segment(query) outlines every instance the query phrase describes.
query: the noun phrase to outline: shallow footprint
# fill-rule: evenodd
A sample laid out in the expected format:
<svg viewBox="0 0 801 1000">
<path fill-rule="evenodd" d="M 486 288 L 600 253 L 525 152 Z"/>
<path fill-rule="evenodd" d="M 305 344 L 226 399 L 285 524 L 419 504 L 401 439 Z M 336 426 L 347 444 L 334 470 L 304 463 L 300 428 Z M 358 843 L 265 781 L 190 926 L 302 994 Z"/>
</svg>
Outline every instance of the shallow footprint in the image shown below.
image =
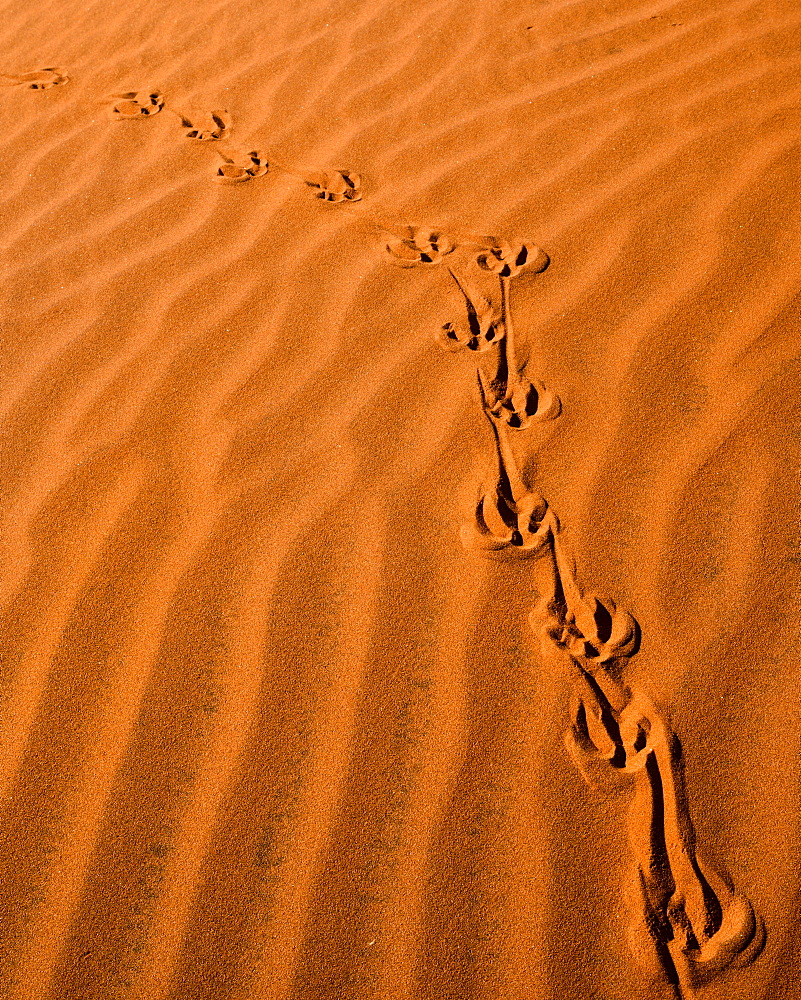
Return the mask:
<svg viewBox="0 0 801 1000">
<path fill-rule="evenodd" d="M 269 163 L 263 155 L 257 151 L 217 151 L 223 162 L 216 170 L 215 179 L 221 183 L 240 183 L 266 174 L 270 167 Z"/>
<path fill-rule="evenodd" d="M 331 203 L 353 202 L 359 201 L 363 196 L 361 175 L 345 170 L 336 170 L 329 172 L 312 175 L 306 179 L 306 184 L 315 190 L 315 197 Z"/>
<path fill-rule="evenodd" d="M 0 74 L 0 85 L 7 86 L 20 86 L 34 90 L 42 90 L 69 83 L 69 77 L 56 68 L 45 68 L 38 70 L 18 75 L 8 74 Z"/>
<path fill-rule="evenodd" d="M 392 238 L 384 246 L 393 262 L 405 267 L 421 266 L 432 267 L 441 264 L 446 256 L 454 252 L 457 245 L 451 237 L 439 230 L 421 226 L 407 226 L 394 233 Z M 451 270 L 451 274 L 470 304 L 469 298 L 456 274 Z"/>
<path fill-rule="evenodd" d="M 185 130 L 185 137 L 195 141 L 219 141 L 225 139 L 229 135 L 232 122 L 230 114 L 226 109 L 197 114 L 191 118 L 180 112 L 173 112 L 180 118 L 182 126 Z"/>
<path fill-rule="evenodd" d="M 129 92 L 118 95 L 114 95 L 115 103 L 110 110 L 111 117 L 115 120 L 136 120 L 157 114 L 164 108 L 164 95 L 157 91 L 140 91 L 138 92 Z"/>
</svg>

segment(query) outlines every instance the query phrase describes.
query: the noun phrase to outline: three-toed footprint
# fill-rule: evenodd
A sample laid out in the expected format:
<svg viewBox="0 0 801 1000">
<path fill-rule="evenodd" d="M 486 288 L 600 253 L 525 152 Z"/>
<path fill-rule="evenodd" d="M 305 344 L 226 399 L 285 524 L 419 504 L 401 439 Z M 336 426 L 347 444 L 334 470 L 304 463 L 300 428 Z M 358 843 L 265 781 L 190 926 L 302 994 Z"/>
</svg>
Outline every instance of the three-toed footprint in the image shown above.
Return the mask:
<svg viewBox="0 0 801 1000">
<path fill-rule="evenodd" d="M 57 69 L 51 67 L 16 75 L 0 73 L 0 86 L 19 86 L 34 90 L 42 90 L 68 83 L 69 77 Z"/>
<path fill-rule="evenodd" d="M 361 176 L 351 171 L 345 170 L 333 170 L 335 171 L 317 173 L 305 178 L 305 183 L 315 190 L 315 197 L 331 203 L 352 202 L 361 200 L 363 193 Z"/>
<path fill-rule="evenodd" d="M 192 113 L 191 117 L 174 109 L 169 109 L 180 118 L 182 127 L 185 131 L 185 137 L 195 141 L 217 141 L 225 139 L 230 133 L 232 121 L 231 116 L 227 110 L 218 110 L 207 112 Z"/>
<path fill-rule="evenodd" d="M 270 161 L 259 151 L 244 147 L 236 150 L 218 150 L 221 161 L 215 171 L 215 179 L 222 183 L 241 183 L 275 171 L 296 177 L 312 189 L 314 197 L 331 204 L 359 202 L 363 197 L 362 177 L 353 171 L 340 169 L 310 174 L 306 174 Z M 232 117 L 227 109 L 184 112 L 170 106 L 170 111 L 178 117 L 186 138 L 198 142 L 218 142 L 228 138 L 232 129 Z M 155 88 L 114 94 L 107 100 L 114 101 L 108 108 L 109 119 L 116 121 L 139 120 L 156 115 L 165 108 L 165 95 Z M 16 86 L 37 90 L 43 90 L 69 82 L 69 77 L 56 68 L 49 67 L 19 74 L 0 73 L 0 86 Z"/>
<path fill-rule="evenodd" d="M 137 92 L 127 92 L 123 94 L 113 95 L 115 102 L 110 109 L 110 114 L 113 120 L 135 120 L 154 115 L 160 112 L 164 106 L 164 95 L 157 91 L 141 91 Z"/>
<path fill-rule="evenodd" d="M 238 183 L 262 176 L 268 172 L 270 165 L 264 156 L 256 150 L 247 151 L 231 150 L 218 150 L 218 154 L 223 162 L 216 168 L 215 179 L 222 183 Z"/>
</svg>

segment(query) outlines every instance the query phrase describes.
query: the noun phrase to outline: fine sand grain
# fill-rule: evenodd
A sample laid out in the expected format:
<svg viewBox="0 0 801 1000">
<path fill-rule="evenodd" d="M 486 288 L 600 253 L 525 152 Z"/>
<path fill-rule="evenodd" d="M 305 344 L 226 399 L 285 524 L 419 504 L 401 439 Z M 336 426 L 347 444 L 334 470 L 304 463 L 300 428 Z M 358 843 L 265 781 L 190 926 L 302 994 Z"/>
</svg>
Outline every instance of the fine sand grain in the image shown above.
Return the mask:
<svg viewBox="0 0 801 1000">
<path fill-rule="evenodd" d="M 801 651 L 801 328 L 801 7 L 796 0 L 301 0 L 194 0 L 190 3 L 0 0 L 0 492 L 0 999 L 15 1000 L 796 1000 L 801 999 Z"/>
</svg>

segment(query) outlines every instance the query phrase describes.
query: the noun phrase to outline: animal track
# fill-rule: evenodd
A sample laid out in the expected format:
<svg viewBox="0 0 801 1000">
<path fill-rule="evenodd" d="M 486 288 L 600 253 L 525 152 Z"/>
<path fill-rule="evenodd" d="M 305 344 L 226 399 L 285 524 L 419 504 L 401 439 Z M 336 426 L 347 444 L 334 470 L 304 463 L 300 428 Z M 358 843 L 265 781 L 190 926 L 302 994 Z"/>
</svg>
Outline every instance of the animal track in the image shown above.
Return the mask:
<svg viewBox="0 0 801 1000">
<path fill-rule="evenodd" d="M 315 190 L 315 197 L 333 204 L 358 202 L 363 196 L 362 181 L 360 175 L 344 170 L 338 170 L 307 176 L 267 159 L 259 150 L 218 150 L 217 153 L 223 162 L 216 168 L 215 179 L 223 183 L 241 183 L 264 175 L 270 172 L 283 173 L 297 178 Z M 231 120 L 222 117 L 223 113 L 215 112 L 219 117 L 219 125 L 227 127 Z M 217 138 L 214 133 L 193 136 L 194 138 L 207 139 Z M 190 121 L 181 116 L 185 124 L 193 125 Z"/>
<path fill-rule="evenodd" d="M 493 272 L 501 278 L 508 279 L 516 276 L 525 268 L 532 268 L 535 273 L 540 273 L 546 269 L 550 262 L 549 256 L 538 247 L 526 243 L 512 244 L 507 241 L 489 237 L 485 241 L 487 246 L 476 258 L 477 264 L 484 270 Z"/>
<path fill-rule="evenodd" d="M 517 430 L 525 429 L 536 419 L 552 419 L 561 413 L 561 403 L 558 397 L 546 390 L 543 385 L 539 391 L 533 383 L 522 379 L 517 361 L 516 342 L 511 313 L 510 298 L 511 281 L 524 267 L 532 266 L 536 274 L 544 271 L 550 262 L 548 255 L 537 247 L 523 243 L 515 245 L 493 240 L 492 245 L 478 255 L 477 262 L 482 269 L 498 274 L 501 292 L 501 313 L 506 335 L 493 382 L 498 388 L 495 398 L 488 404 L 492 415 Z"/>
<path fill-rule="evenodd" d="M 270 165 L 259 151 L 236 152 L 232 151 L 217 151 L 223 162 L 217 169 L 215 177 L 220 183 L 238 183 L 246 181 L 265 175 L 270 169 Z"/>
<path fill-rule="evenodd" d="M 111 117 L 115 120 L 137 120 L 157 114 L 164 108 L 164 97 L 159 91 L 142 91 L 138 92 L 129 92 L 115 96 L 115 102 L 110 110 Z"/>
<path fill-rule="evenodd" d="M 70 78 L 61 71 L 55 68 L 45 68 L 38 70 L 17 75 L 9 74 L 0 74 L 0 85 L 7 86 L 19 86 L 34 90 L 43 90 L 68 83 Z"/>
<path fill-rule="evenodd" d="M 223 140 L 229 136 L 232 122 L 230 114 L 225 110 L 217 110 L 198 116 L 189 117 L 181 112 L 173 111 L 181 121 L 181 125 L 185 132 L 185 137 L 194 141 L 218 141 Z"/>
<path fill-rule="evenodd" d="M 502 481 L 492 489 L 483 493 L 477 505 L 474 521 L 461 529 L 461 538 L 466 549 L 479 551 L 491 559 L 507 559 L 512 552 L 517 558 L 529 558 L 540 553 L 547 542 L 550 530 L 547 502 L 538 494 L 527 490 L 516 498 L 505 490 Z"/>
<path fill-rule="evenodd" d="M 499 485 L 484 493 L 478 503 L 474 523 L 463 526 L 461 531 L 462 543 L 466 548 L 480 551 L 491 559 L 506 559 L 511 550 L 519 558 L 526 559 L 539 553 L 548 540 L 549 524 L 546 518 L 548 506 L 539 494 L 526 491 L 516 499 L 508 494 Z"/>
<path fill-rule="evenodd" d="M 385 244 L 392 261 L 407 267 L 433 267 L 441 264 L 460 247 L 479 251 L 473 259 L 482 270 L 496 274 L 500 287 L 500 308 L 496 307 L 486 296 L 472 288 L 449 265 L 448 270 L 460 292 L 467 311 L 467 326 L 451 321 L 444 324 L 435 336 L 439 346 L 449 352 L 467 351 L 479 355 L 488 354 L 494 346 L 492 370 L 484 378 L 479 370 L 482 405 L 490 417 L 514 430 L 524 430 L 536 420 L 552 420 L 561 413 L 561 401 L 540 382 L 523 379 L 518 367 L 515 336 L 509 299 L 511 280 L 527 267 L 539 274 L 546 269 L 550 261 L 547 253 L 530 243 L 512 243 L 492 237 L 483 237 L 478 240 L 456 237 L 435 229 L 419 226 L 409 226 Z"/>
<path fill-rule="evenodd" d="M 466 328 L 452 322 L 445 323 L 437 335 L 437 340 L 441 347 L 450 352 L 465 350 L 481 353 L 486 352 L 505 336 L 505 330 L 500 315 L 483 295 L 470 288 L 449 268 L 449 272 L 465 301 L 468 315 L 468 324 Z M 430 258 L 433 252 L 424 251 L 426 258 Z M 443 253 L 452 251 L 444 249 Z"/>
<path fill-rule="evenodd" d="M 240 183 L 260 177 L 271 171 L 281 172 L 296 177 L 313 190 L 315 198 L 332 205 L 357 203 L 364 197 L 363 180 L 360 174 L 350 170 L 339 169 L 307 174 L 281 166 L 253 148 L 219 152 L 222 163 L 217 166 L 214 175 L 217 181 L 223 183 Z M 227 108 L 189 114 L 174 108 L 169 108 L 179 119 L 186 138 L 198 142 L 220 142 L 228 138 L 232 130 L 232 118 Z M 156 115 L 165 108 L 165 95 L 157 90 L 142 90 L 112 95 L 113 104 L 108 109 L 108 116 L 115 121 L 139 120 Z M 69 77 L 56 68 L 47 68 L 21 74 L 0 74 L 0 86 L 18 86 L 41 90 L 69 82 Z"/>
<path fill-rule="evenodd" d="M 330 172 L 317 174 L 305 179 L 306 184 L 315 190 L 315 197 L 330 203 L 355 202 L 363 198 L 362 180 L 360 175 L 346 170 L 336 170 Z"/>
<path fill-rule="evenodd" d="M 680 1000 L 724 969 L 753 962 L 765 943 L 765 927 L 748 900 L 717 875 L 699 856 L 687 796 L 680 744 L 659 709 L 640 688 L 624 682 L 625 663 L 640 649 L 640 628 L 633 616 L 609 598 L 582 592 L 565 551 L 559 520 L 545 498 L 522 479 L 510 438 L 536 421 L 552 420 L 562 412 L 559 397 L 540 382 L 523 377 L 518 361 L 510 301 L 511 281 L 525 269 L 539 274 L 550 265 L 549 255 L 532 244 L 489 237 L 460 238 L 431 227 L 407 226 L 397 231 L 381 226 L 392 237 L 384 244 L 392 260 L 404 267 L 433 268 L 469 249 L 474 266 L 498 279 L 499 301 L 471 287 L 449 263 L 448 269 L 466 310 L 466 322 L 445 322 L 435 337 L 443 350 L 475 355 L 480 406 L 493 434 L 495 463 L 493 484 L 483 489 L 471 521 L 460 530 L 464 547 L 492 559 L 535 558 L 547 567 L 547 581 L 529 618 L 545 657 L 567 671 L 571 679 L 570 724 L 564 743 L 578 770 L 593 788 L 633 786 L 627 830 L 634 866 L 624 891 L 633 908 L 632 943 L 638 957 L 647 967 L 658 961 Z M 362 176 L 346 169 L 308 175 L 280 166 L 256 150 L 216 150 L 222 162 L 214 174 L 221 183 L 241 183 L 275 171 L 294 176 L 314 191 L 315 197 L 333 205 L 359 202 L 363 197 Z M 165 96 L 156 90 L 118 94 L 109 114 L 117 121 L 155 116 L 165 107 Z M 187 138 L 202 142 L 226 139 L 232 128 L 228 111 L 209 111 L 206 121 L 176 111 Z M 0 85 L 42 90 L 69 83 L 69 77 L 53 67 L 16 75 L 0 73 Z M 638 948 L 643 927 L 652 940 L 648 955 Z"/>
<path fill-rule="evenodd" d="M 558 396 L 546 388 L 540 381 L 536 383 L 520 379 L 512 385 L 511 392 L 507 390 L 497 396 L 494 401 L 488 402 L 488 411 L 495 420 L 502 422 L 511 428 L 517 430 L 525 429 L 536 420 L 553 420 L 561 414 L 561 402 Z"/>
<path fill-rule="evenodd" d="M 387 242 L 386 248 L 394 262 L 404 266 L 434 266 L 441 263 L 446 256 L 454 252 L 456 244 L 450 237 L 439 231 L 417 226 L 409 226 L 404 228 L 401 235 Z"/>
<path fill-rule="evenodd" d="M 685 785 L 680 745 L 659 710 L 641 689 L 629 686 L 622 679 L 624 663 L 640 649 L 640 628 L 633 616 L 609 598 L 582 593 L 563 547 L 558 522 L 554 517 L 545 549 L 550 569 L 549 582 L 531 614 L 531 624 L 539 638 L 545 658 L 564 666 L 572 677 L 571 724 L 564 741 L 574 764 L 592 788 L 632 783 L 635 791 L 629 808 L 628 831 L 635 868 L 625 891 L 634 909 L 631 937 L 638 959 L 650 968 L 655 956 L 679 997 L 729 966 L 746 964 L 757 957 L 765 941 L 764 924 L 756 917 L 749 901 L 732 889 L 699 859 Z M 640 927 L 646 927 L 655 947 L 648 953 L 638 951 L 636 944 Z"/>
<path fill-rule="evenodd" d="M 442 325 L 441 329 L 436 335 L 436 340 L 443 350 L 454 352 L 465 350 L 482 353 L 490 349 L 504 335 L 502 328 L 493 323 L 484 328 L 478 323 L 470 323 L 468 328 L 458 326 L 451 322 Z"/>
<path fill-rule="evenodd" d="M 520 475 L 508 437 L 507 425 L 494 420 L 485 404 L 484 410 L 493 431 L 496 464 L 494 485 L 483 492 L 478 502 L 473 521 L 461 529 L 462 542 L 467 549 L 476 550 L 493 559 L 529 558 L 541 552 L 547 543 L 555 523 L 547 503 L 540 494 L 528 488 Z M 479 393 L 485 402 L 484 387 L 479 373 Z"/>
<path fill-rule="evenodd" d="M 510 303 L 510 283 L 526 267 L 537 273 L 547 269 L 550 257 L 534 245 L 496 239 L 462 240 L 434 230 L 412 227 L 386 245 L 391 256 L 405 266 L 436 267 L 461 246 L 479 250 L 474 259 L 480 270 L 494 274 L 500 283 L 500 308 L 449 269 L 467 309 L 467 324 L 446 323 L 436 338 L 442 349 L 478 354 L 477 377 L 481 408 L 493 431 L 496 464 L 494 484 L 481 492 L 472 522 L 460 529 L 464 547 L 492 559 L 535 558 L 548 567 L 547 582 L 530 617 L 545 657 L 567 671 L 572 678 L 571 723 L 564 742 L 578 770 L 592 787 L 630 783 L 635 787 L 628 819 L 629 841 L 636 868 L 624 891 L 634 908 L 631 938 L 637 955 L 648 967 L 657 962 L 681 1000 L 697 985 L 730 966 L 745 964 L 757 957 L 765 941 L 765 930 L 748 900 L 725 884 L 697 855 L 679 745 L 661 713 L 642 691 L 623 682 L 624 664 L 639 651 L 640 629 L 634 617 L 610 598 L 582 592 L 564 549 L 559 521 L 542 495 L 522 481 L 509 436 L 537 420 L 552 419 L 561 412 L 561 400 L 541 383 L 523 378 L 518 364 Z M 641 928 L 646 928 L 652 944 L 644 954 L 636 942 Z M 481 355 L 493 359 L 492 367 L 482 369 Z"/>
</svg>

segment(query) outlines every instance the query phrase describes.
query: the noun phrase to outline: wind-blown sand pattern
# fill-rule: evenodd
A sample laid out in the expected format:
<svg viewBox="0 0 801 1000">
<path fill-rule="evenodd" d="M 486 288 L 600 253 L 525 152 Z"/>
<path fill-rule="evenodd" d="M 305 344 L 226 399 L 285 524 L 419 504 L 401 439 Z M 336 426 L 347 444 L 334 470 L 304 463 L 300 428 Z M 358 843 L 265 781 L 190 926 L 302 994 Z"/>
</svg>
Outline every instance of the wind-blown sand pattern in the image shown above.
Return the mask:
<svg viewBox="0 0 801 1000">
<path fill-rule="evenodd" d="M 637 711 L 648 716 L 659 775 L 691 809 L 696 871 L 720 903 L 750 900 L 758 960 L 687 982 L 686 995 L 723 1000 L 801 996 L 798 655 L 801 602 L 799 324 L 801 10 L 789 0 L 607 4 L 498 0 L 281 4 L 198 0 L 190 5 L 25 4 L 0 2 L 2 437 L 2 639 L 0 996 L 14 1000 L 517 1000 L 675 998 L 655 937 L 634 920 L 639 816 L 652 814 L 654 771 L 624 772 L 620 794 L 588 788 L 562 738 L 571 731 L 591 776 L 602 731 L 580 708 L 568 668 L 541 650 L 528 618 L 548 576 L 544 550 L 528 559 L 483 559 L 458 541 L 488 486 L 490 431 L 509 441 L 522 487 L 548 500 L 528 512 L 533 535 L 554 510 L 584 594 L 608 594 L 640 624 L 641 647 L 624 672 Z M 544 246 L 552 262 L 542 274 L 524 268 L 508 287 L 518 385 L 534 387 L 511 403 L 498 376 L 480 386 L 498 419 L 480 420 L 475 373 L 507 350 L 499 274 L 472 264 L 471 233 Z M 220 152 L 259 151 L 267 171 L 245 184 L 215 184 Z M 393 267 L 386 247 L 453 234 L 435 266 Z M 114 103 L 157 94 L 159 112 L 112 121 Z M 188 126 L 214 131 L 212 109 L 225 109 L 225 140 L 187 141 Z"/>
</svg>

